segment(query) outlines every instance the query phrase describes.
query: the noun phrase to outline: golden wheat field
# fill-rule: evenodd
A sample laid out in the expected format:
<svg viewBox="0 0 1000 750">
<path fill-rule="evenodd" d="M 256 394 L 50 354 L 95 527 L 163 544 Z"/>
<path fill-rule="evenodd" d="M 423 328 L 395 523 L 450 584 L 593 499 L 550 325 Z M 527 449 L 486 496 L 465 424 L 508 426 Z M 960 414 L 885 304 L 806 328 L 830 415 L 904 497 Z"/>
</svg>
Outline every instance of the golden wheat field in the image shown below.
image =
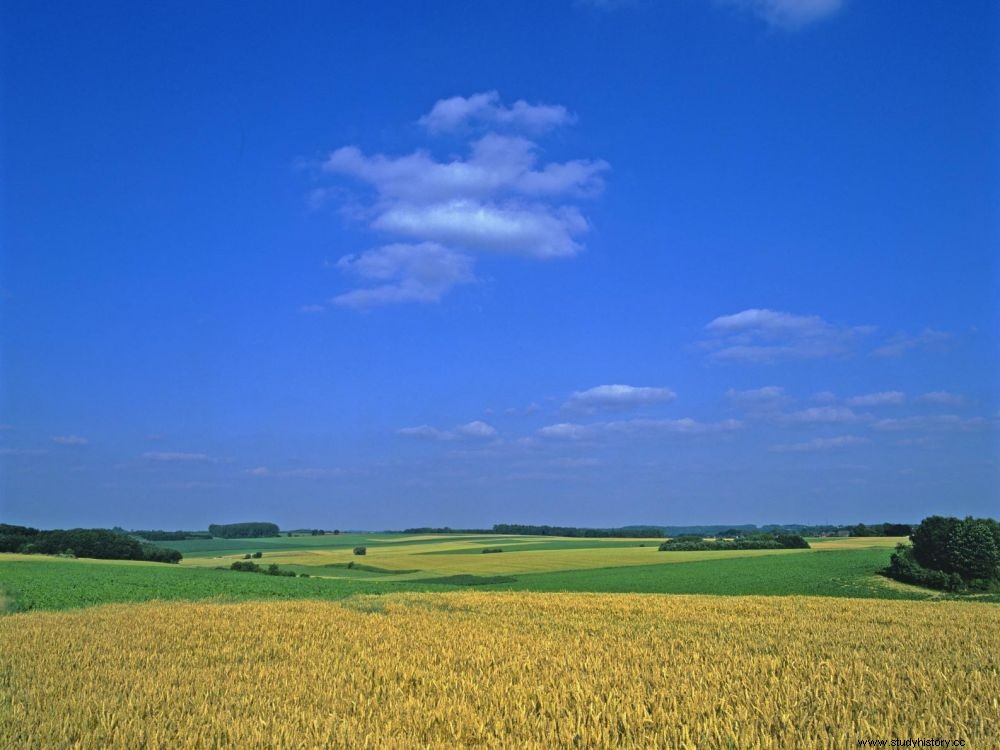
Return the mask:
<svg viewBox="0 0 1000 750">
<path fill-rule="evenodd" d="M 361 597 L 337 603 L 302 602 L 113 605 L 69 612 L 16 614 L 0 619 L 0 748 L 413 748 L 434 747 L 587 748 L 850 747 L 863 738 L 922 737 L 963 738 L 970 748 L 994 746 L 1000 715 L 1000 610 L 990 605 L 845 599 L 577 594 L 445 593 Z"/>
</svg>

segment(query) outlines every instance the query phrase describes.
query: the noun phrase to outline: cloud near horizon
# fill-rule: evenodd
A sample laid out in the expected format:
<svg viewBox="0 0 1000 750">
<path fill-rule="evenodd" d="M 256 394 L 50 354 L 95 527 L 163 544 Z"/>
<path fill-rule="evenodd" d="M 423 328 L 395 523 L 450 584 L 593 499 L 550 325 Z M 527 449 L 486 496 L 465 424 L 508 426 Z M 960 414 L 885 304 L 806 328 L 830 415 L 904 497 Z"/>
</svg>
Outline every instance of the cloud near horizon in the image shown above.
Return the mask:
<svg viewBox="0 0 1000 750">
<path fill-rule="evenodd" d="M 729 419 L 716 422 L 701 422 L 690 418 L 668 419 L 653 419 L 637 418 L 635 419 L 601 422 L 585 424 L 564 422 L 545 426 L 537 430 L 536 434 L 540 437 L 561 440 L 577 440 L 595 438 L 606 435 L 676 434 L 695 435 L 736 431 L 744 426 L 740 420 Z"/>
<path fill-rule="evenodd" d="M 397 429 L 397 434 L 408 437 L 442 441 L 447 441 L 465 439 L 480 439 L 496 437 L 498 433 L 495 427 L 483 421 L 477 420 L 457 426 L 450 430 L 444 430 L 428 425 L 421 425 Z"/>
<path fill-rule="evenodd" d="M 571 411 L 592 412 L 607 410 L 627 410 L 658 403 L 667 403 L 676 399 L 676 393 L 667 387 L 642 387 L 619 384 L 610 384 L 597 386 L 583 391 L 574 392 L 564 404 L 563 408 Z"/>
<path fill-rule="evenodd" d="M 816 438 L 808 441 L 797 443 L 772 445 L 768 451 L 779 453 L 790 452 L 817 452 L 867 444 L 871 442 L 870 438 L 849 435 L 827 438 Z"/>
<path fill-rule="evenodd" d="M 60 435 L 51 437 L 51 442 L 58 445 L 69 446 L 84 446 L 89 445 L 89 440 L 85 437 L 74 435 Z"/>
<path fill-rule="evenodd" d="M 584 159 L 541 163 L 538 144 L 524 136 L 575 122 L 575 117 L 560 105 L 516 103 L 510 107 L 503 106 L 496 91 L 440 100 L 419 121 L 431 135 L 468 130 L 467 155 L 438 159 L 425 147 L 401 156 L 369 155 L 353 144 L 336 149 L 321 163 L 324 175 L 349 180 L 370 190 L 362 214 L 372 232 L 399 240 L 341 258 L 336 267 L 376 284 L 339 294 L 330 300 L 333 305 L 360 308 L 407 302 L 438 302 L 450 288 L 475 281 L 474 255 L 513 255 L 539 260 L 573 257 L 583 249 L 580 239 L 590 228 L 577 203 L 600 194 L 609 165 L 605 161 Z"/>
</svg>

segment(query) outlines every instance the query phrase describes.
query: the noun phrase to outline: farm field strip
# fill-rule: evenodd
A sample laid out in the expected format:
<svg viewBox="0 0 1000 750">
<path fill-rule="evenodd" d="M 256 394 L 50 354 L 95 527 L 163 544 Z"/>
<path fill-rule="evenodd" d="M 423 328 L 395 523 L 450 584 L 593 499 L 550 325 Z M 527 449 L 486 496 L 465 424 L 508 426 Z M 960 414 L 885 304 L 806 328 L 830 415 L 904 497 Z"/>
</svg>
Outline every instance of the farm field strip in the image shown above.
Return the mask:
<svg viewBox="0 0 1000 750">
<path fill-rule="evenodd" d="M 361 597 L 338 603 L 313 602 L 115 605 L 61 613 L 26 613 L 0 618 L 0 746 L 7 747 L 347 747 L 675 747 L 844 748 L 864 737 L 959 737 L 971 747 L 988 747 L 1000 719 L 996 690 L 1000 677 L 1000 609 L 963 602 L 887 602 L 799 597 L 736 597 L 462 592 Z"/>
</svg>

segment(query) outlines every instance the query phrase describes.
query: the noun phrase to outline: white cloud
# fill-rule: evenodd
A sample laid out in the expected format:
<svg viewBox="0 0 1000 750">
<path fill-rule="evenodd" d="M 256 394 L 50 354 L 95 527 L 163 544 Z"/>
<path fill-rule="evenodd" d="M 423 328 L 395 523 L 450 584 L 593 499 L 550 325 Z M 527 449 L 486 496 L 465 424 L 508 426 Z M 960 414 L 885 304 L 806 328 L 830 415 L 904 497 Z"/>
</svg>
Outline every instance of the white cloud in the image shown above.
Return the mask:
<svg viewBox="0 0 1000 750">
<path fill-rule="evenodd" d="M 18 456 L 41 455 L 47 452 L 43 449 L 10 448 L 9 448 L 0 448 L 0 456 Z"/>
<path fill-rule="evenodd" d="M 372 224 L 375 229 L 412 238 L 432 241 L 467 250 L 503 253 L 545 259 L 574 256 L 583 247 L 573 238 L 589 230 L 586 220 L 576 207 L 567 206 L 555 208 L 539 204 L 491 203 L 457 199 L 447 202 L 427 205 L 397 204 L 385 210 Z"/>
<path fill-rule="evenodd" d="M 483 438 L 492 437 L 497 434 L 497 430 L 491 425 L 482 421 L 477 420 L 459 426 L 455 428 L 455 433 L 460 436 L 476 438 Z"/>
<path fill-rule="evenodd" d="M 247 470 L 245 473 L 251 476 L 258 477 L 283 478 L 294 478 L 317 479 L 327 478 L 340 475 L 342 472 L 338 469 L 308 468 L 301 468 L 281 470 L 273 470 L 265 466 L 261 466 Z"/>
<path fill-rule="evenodd" d="M 872 442 L 867 438 L 849 435 L 829 438 L 818 438 L 804 442 L 789 444 L 773 445 L 768 449 L 773 452 L 810 452 L 830 450 L 865 444 Z"/>
<path fill-rule="evenodd" d="M 445 441 L 464 439 L 480 439 L 494 437 L 498 434 L 494 426 L 482 421 L 478 420 L 456 426 L 451 430 L 444 430 L 428 425 L 424 425 L 402 428 L 397 431 L 399 435 L 409 437 Z"/>
<path fill-rule="evenodd" d="M 929 328 L 917 335 L 898 334 L 890 339 L 884 344 L 871 352 L 871 356 L 886 358 L 898 357 L 910 351 L 918 349 L 937 349 L 941 347 L 953 337 L 950 333 Z"/>
<path fill-rule="evenodd" d="M 898 405 L 905 403 L 906 398 L 904 393 L 899 391 L 884 391 L 856 396 L 846 399 L 846 403 L 851 406 L 870 407 L 875 406 Z"/>
<path fill-rule="evenodd" d="M 572 423 L 557 423 L 540 428 L 537 432 L 540 437 L 569 440 L 578 440 L 593 436 L 597 430 L 594 427 Z"/>
<path fill-rule="evenodd" d="M 767 410 L 775 408 L 786 399 L 784 389 L 778 386 L 765 386 L 760 388 L 743 390 L 729 389 L 726 393 L 726 397 L 730 400 L 744 408 L 752 410 Z"/>
<path fill-rule="evenodd" d="M 520 99 L 508 108 L 500 102 L 499 92 L 493 91 L 476 93 L 468 97 L 456 96 L 437 101 L 429 112 L 417 121 L 432 133 L 453 131 L 467 125 L 504 126 L 522 130 L 543 131 L 562 125 L 573 124 L 577 118 L 562 105 L 532 104 Z"/>
<path fill-rule="evenodd" d="M 965 400 L 962 395 L 944 391 L 935 391 L 922 394 L 917 400 L 921 402 L 934 404 L 955 406 L 964 404 Z"/>
<path fill-rule="evenodd" d="M 539 437 L 567 440 L 577 440 L 611 434 L 684 434 L 693 435 L 732 431 L 741 428 L 744 423 L 732 419 L 708 423 L 689 418 L 671 419 L 646 419 L 638 418 L 589 424 L 567 423 L 559 423 L 540 428 L 537 432 Z"/>
<path fill-rule="evenodd" d="M 986 427 L 996 423 L 981 417 L 971 417 L 967 418 L 952 414 L 944 415 L 918 415 L 901 418 L 879 420 L 873 424 L 874 429 L 890 431 L 906 430 L 929 431 L 968 430 Z"/>
<path fill-rule="evenodd" d="M 828 18 L 841 9 L 844 0 L 727 0 L 728 3 L 749 10 L 772 26 L 786 30 L 795 30 Z"/>
<path fill-rule="evenodd" d="M 218 460 L 204 453 L 175 452 L 161 451 L 149 451 L 142 454 L 143 458 L 151 461 L 162 462 L 191 462 L 212 463 Z"/>
<path fill-rule="evenodd" d="M 396 302 L 435 302 L 448 290 L 456 285 L 473 281 L 472 259 L 430 241 L 418 244 L 396 243 L 367 251 L 359 255 L 344 256 L 336 263 L 340 269 L 351 272 L 365 279 L 389 282 L 373 287 L 356 289 L 334 297 L 331 301 L 337 305 L 361 308 Z"/>
<path fill-rule="evenodd" d="M 404 302 L 436 302 L 454 285 L 475 281 L 472 256 L 478 253 L 521 256 L 536 259 L 567 258 L 582 251 L 581 238 L 590 227 L 576 202 L 601 193 L 607 162 L 583 159 L 541 163 L 538 144 L 520 135 L 489 132 L 469 142 L 467 155 L 438 159 L 424 148 L 402 156 L 367 155 L 354 145 L 337 148 L 321 165 L 327 175 L 352 178 L 373 190 L 366 209 L 351 211 L 376 232 L 406 240 L 340 259 L 339 269 L 388 282 L 381 286 L 359 289 L 334 297 L 334 304 L 362 307 Z M 557 124 L 571 121 L 564 108 L 518 102 L 509 108 L 502 106 L 494 93 L 442 100 L 422 121 L 433 132 L 473 123 L 533 131 L 545 130 L 544 123 Z"/>
<path fill-rule="evenodd" d="M 869 326 L 850 327 L 832 324 L 817 316 L 808 316 L 770 310 L 754 308 L 716 318 L 708 323 L 705 328 L 712 338 L 700 343 L 708 351 L 711 358 L 721 362 L 770 363 L 784 359 L 804 359 L 830 357 L 849 353 L 858 337 L 871 333 L 873 329 Z"/>
<path fill-rule="evenodd" d="M 577 411 L 592 412 L 603 410 L 613 410 L 630 409 L 657 403 L 666 403 L 675 399 L 676 395 L 671 389 L 663 387 L 644 387 L 616 384 L 598 386 L 582 391 L 574 392 L 564 405 L 564 408 Z"/>
<path fill-rule="evenodd" d="M 89 440 L 84 437 L 73 435 L 68 435 L 64 436 L 53 436 L 51 440 L 54 444 L 68 446 L 85 446 L 89 444 Z"/>
<path fill-rule="evenodd" d="M 793 424 L 820 424 L 849 423 L 861 421 L 867 418 L 846 407 L 826 406 L 824 407 L 812 407 L 802 410 L 782 415 L 781 420 Z"/>
</svg>

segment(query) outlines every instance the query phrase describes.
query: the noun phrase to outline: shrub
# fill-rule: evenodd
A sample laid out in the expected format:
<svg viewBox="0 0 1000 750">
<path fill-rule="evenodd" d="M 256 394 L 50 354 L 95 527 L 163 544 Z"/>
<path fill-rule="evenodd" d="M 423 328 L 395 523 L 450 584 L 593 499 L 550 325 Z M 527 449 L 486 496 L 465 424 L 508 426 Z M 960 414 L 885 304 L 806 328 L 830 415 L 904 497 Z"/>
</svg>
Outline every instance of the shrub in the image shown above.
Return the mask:
<svg viewBox="0 0 1000 750">
<path fill-rule="evenodd" d="M 365 546 L 356 546 L 353 550 L 353 555 L 366 555 L 367 549 Z"/>
<path fill-rule="evenodd" d="M 260 559 L 262 556 L 262 552 L 258 551 L 253 553 L 253 558 Z"/>
<path fill-rule="evenodd" d="M 246 572 L 260 572 L 261 567 L 251 561 L 236 561 L 231 564 L 230 569 L 235 571 Z"/>
<path fill-rule="evenodd" d="M 485 554 L 490 553 L 501 553 L 505 550 L 499 547 L 487 547 L 489 548 L 484 548 L 480 551 Z"/>
</svg>

